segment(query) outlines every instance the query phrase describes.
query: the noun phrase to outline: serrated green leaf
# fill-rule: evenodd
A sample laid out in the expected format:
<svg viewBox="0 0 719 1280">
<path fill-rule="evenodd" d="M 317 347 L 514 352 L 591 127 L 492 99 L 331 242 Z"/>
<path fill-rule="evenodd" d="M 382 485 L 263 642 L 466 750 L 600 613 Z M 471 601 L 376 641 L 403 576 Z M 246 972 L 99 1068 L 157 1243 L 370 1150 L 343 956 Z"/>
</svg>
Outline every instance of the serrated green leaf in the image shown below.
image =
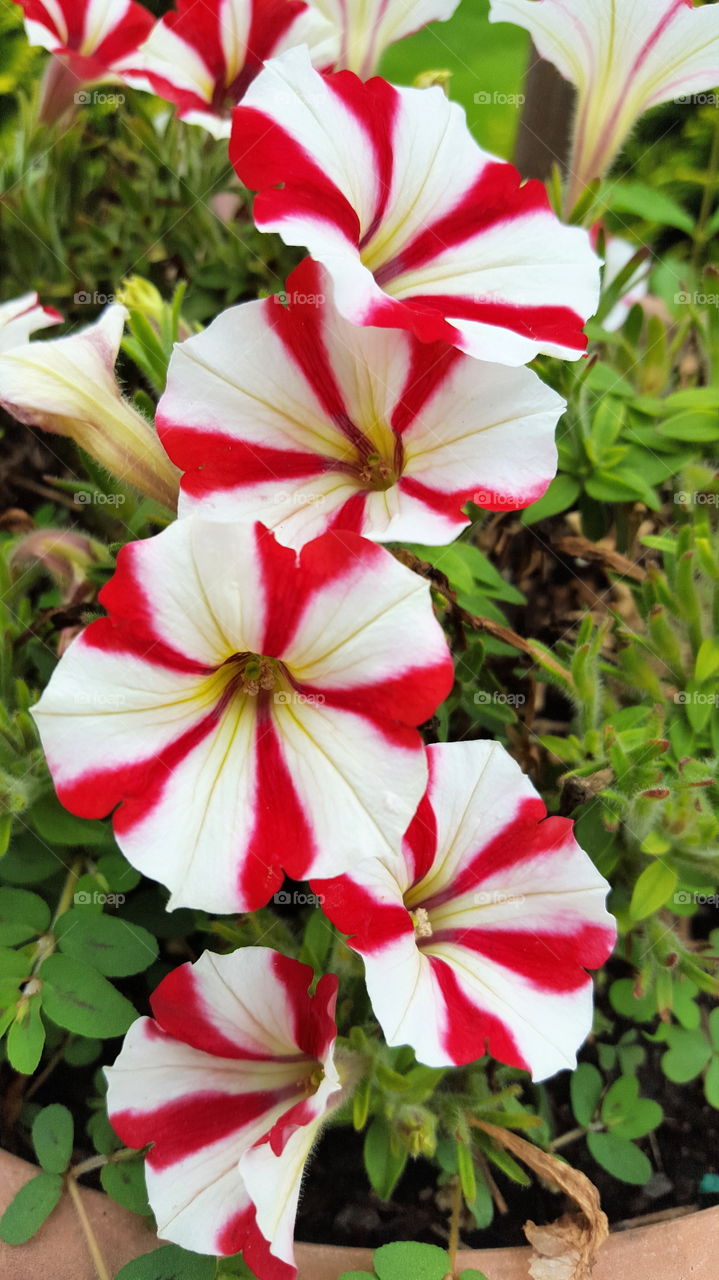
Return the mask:
<svg viewBox="0 0 719 1280">
<path fill-rule="evenodd" d="M 49 1018 L 58 1025 L 83 1036 L 102 1039 L 123 1035 L 137 1016 L 135 1009 L 100 973 L 73 957 L 56 953 L 47 958 L 39 971 L 43 983 L 43 1008 Z"/>
<path fill-rule="evenodd" d="M 32 1138 L 35 1151 L 39 1164 L 48 1173 L 63 1173 L 68 1167 L 72 1154 L 74 1138 L 74 1127 L 71 1113 L 66 1107 L 59 1104 L 51 1104 L 40 1110 L 33 1121 L 32 1130 Z"/>
<path fill-rule="evenodd" d="M 87 912 L 82 907 L 71 909 L 58 919 L 55 929 L 59 947 L 62 952 L 97 969 L 102 974 L 109 977 L 124 977 L 143 971 L 154 962 L 158 954 L 157 940 L 145 928 L 116 917 Z"/>
<path fill-rule="evenodd" d="M 30 1239 L 40 1228 L 59 1202 L 63 1188 L 63 1180 L 58 1174 L 44 1172 L 31 1179 L 20 1188 L 0 1219 L 0 1237 L 6 1244 L 19 1245 Z"/>
<path fill-rule="evenodd" d="M 633 1185 L 644 1186 L 652 1176 L 652 1166 L 645 1154 L 632 1142 L 608 1133 L 591 1132 L 587 1136 L 587 1144 L 593 1157 L 606 1171 L 619 1180 Z"/>
<path fill-rule="evenodd" d="M 570 1094 L 573 1113 L 578 1123 L 583 1126 L 588 1126 L 594 1117 L 598 1106 L 603 1086 L 602 1076 L 594 1065 L 587 1063 L 580 1063 L 570 1077 Z"/>
<path fill-rule="evenodd" d="M 50 922 L 51 914 L 50 909 L 43 899 L 36 894 L 21 888 L 0 887 L 0 943 L 4 946 L 12 946 L 22 943 L 45 932 Z"/>
<path fill-rule="evenodd" d="M 444 1280 L 451 1268 L 449 1256 L 446 1251 L 434 1245 L 403 1241 L 382 1246 L 374 1251 L 373 1264 L 378 1280 Z"/>
</svg>

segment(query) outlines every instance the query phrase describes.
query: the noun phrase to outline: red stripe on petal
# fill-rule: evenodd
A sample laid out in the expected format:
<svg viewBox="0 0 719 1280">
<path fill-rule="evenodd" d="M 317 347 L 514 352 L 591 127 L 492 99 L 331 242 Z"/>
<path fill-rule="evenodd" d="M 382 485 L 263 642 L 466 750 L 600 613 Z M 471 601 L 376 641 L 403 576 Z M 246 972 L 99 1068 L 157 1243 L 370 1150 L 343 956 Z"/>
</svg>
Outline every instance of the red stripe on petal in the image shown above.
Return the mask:
<svg viewBox="0 0 719 1280">
<path fill-rule="evenodd" d="M 569 819 L 546 818 L 546 808 L 538 796 L 521 800 L 514 815 L 488 844 L 479 848 L 469 864 L 458 873 L 450 886 L 421 903 L 429 910 L 480 887 L 484 880 L 543 853 L 550 855 L 552 851 L 565 845 L 574 825 Z"/>
<path fill-rule="evenodd" d="M 259 227 L 287 217 L 305 216 L 335 225 L 350 243 L 357 247 L 360 234 L 359 217 L 347 199 L 302 147 L 269 116 L 254 108 L 239 106 L 234 111 L 229 153 L 231 162 L 242 182 L 249 188 L 260 192 L 254 202 L 254 219 Z M 280 183 L 284 184 L 282 190 L 270 190 Z"/>
<path fill-rule="evenodd" d="M 116 834 L 121 835 L 147 816 L 159 801 L 175 767 L 202 741 L 217 728 L 217 715 L 213 711 L 159 753 L 145 759 L 106 769 L 90 770 L 71 782 L 56 784 L 57 794 L 64 807 L 81 817 L 99 818 L 107 815 L 116 805 L 120 805 L 113 816 L 113 826 Z"/>
<path fill-rule="evenodd" d="M 337 531 L 341 530 L 361 534 L 365 524 L 368 493 L 366 491 L 354 494 L 344 502 L 332 516 L 327 525 L 327 531 Z"/>
<path fill-rule="evenodd" d="M 578 923 L 572 932 L 559 934 L 546 930 L 536 932 L 522 929 L 480 928 L 437 930 L 431 938 L 432 946 L 445 942 L 457 945 L 493 962 L 520 976 L 541 992 L 565 993 L 576 991 L 588 982 L 586 969 L 600 968 L 611 954 L 615 938 L 612 930 L 594 924 Z"/>
<path fill-rule="evenodd" d="M 132 1148 L 139 1148 L 151 1143 L 155 1144 L 146 1156 L 148 1165 L 155 1170 L 166 1169 L 201 1151 L 205 1148 L 240 1131 L 285 1099 L 289 1100 L 297 1092 L 294 1085 L 280 1090 L 234 1094 L 216 1091 L 195 1092 L 147 1111 L 122 1111 L 111 1114 L 111 1122 L 120 1139 Z M 242 1152 L 242 1143 L 238 1142 L 238 1160 Z"/>
<path fill-rule="evenodd" d="M 251 1205 L 232 1215 L 216 1237 L 215 1252 L 220 1256 L 230 1256 L 242 1251 L 243 1259 L 260 1280 L 294 1280 L 297 1274 L 297 1268 L 285 1263 L 271 1253 L 269 1244 L 257 1227 L 255 1206 Z"/>
<path fill-rule="evenodd" d="M 365 83 L 356 74 L 345 70 L 325 77 L 328 87 L 353 116 L 368 138 L 374 155 L 374 164 L 372 168 L 377 186 L 377 197 L 369 224 L 362 228 L 362 244 L 370 239 L 385 213 L 392 186 L 394 167 L 393 136 L 400 105 L 400 98 L 396 88 L 380 77 L 374 77 Z"/>
<path fill-rule="evenodd" d="M 460 524 L 469 522 L 469 517 L 463 515 L 462 508 L 472 495 L 473 491 L 464 490 L 457 493 L 444 493 L 429 487 L 409 475 L 404 475 L 399 482 L 399 489 L 410 497 L 422 503 L 431 510 L 448 518 Z"/>
<path fill-rule="evenodd" d="M 322 691 L 327 706 L 354 712 L 374 722 L 378 730 L 398 745 L 413 749 L 418 742 L 417 734 L 406 726 L 418 726 L 430 719 L 451 691 L 454 681 L 454 670 L 448 650 L 446 659 L 434 665 L 405 670 L 399 676 L 364 687 L 346 690 L 323 689 L 319 686 L 305 686 L 308 693 Z"/>
<path fill-rule="evenodd" d="M 315 854 L 314 838 L 285 761 L 276 727 L 267 706 L 258 708 L 256 738 L 256 775 L 255 824 L 239 871 L 239 886 L 249 911 L 264 906 L 283 881 L 282 865 L 294 879 L 302 880 Z"/>
<path fill-rule="evenodd" d="M 336 1036 L 334 1016 L 339 979 L 333 974 L 324 975 L 318 983 L 314 995 L 309 996 L 309 990 L 314 978 L 313 968 L 275 951 L 271 956 L 272 969 L 286 991 L 293 1018 L 293 1039 L 308 1058 L 323 1062 Z"/>
<path fill-rule="evenodd" d="M 172 461 L 185 472 L 181 483 L 182 491 L 193 497 L 203 498 L 210 494 L 247 486 L 278 481 L 292 481 L 322 474 L 326 470 L 324 459 L 311 451 L 282 450 L 237 439 L 221 430 L 197 430 L 159 420 L 158 431 L 162 444 Z"/>
<path fill-rule="evenodd" d="M 405 386 L 392 414 L 391 429 L 401 435 L 412 424 L 418 415 L 452 373 L 456 364 L 464 358 L 458 350 L 443 343 L 430 344 L 414 342 L 412 346 L 412 359 Z"/>
<path fill-rule="evenodd" d="M 581 352 L 587 350 L 588 338 L 583 332 L 584 321 L 579 314 L 564 306 L 551 306 L 521 305 L 508 302 L 457 297 L 453 295 L 418 295 L 411 300 L 416 307 L 435 311 L 452 321 L 466 320 L 505 328 L 522 336 L 546 343 L 554 343 Z"/>
<path fill-rule="evenodd" d="M 402 902 L 399 886 L 397 892 L 397 903 L 383 903 L 378 901 L 366 887 L 357 884 L 349 875 L 325 880 L 313 879 L 311 885 L 313 891 L 323 896 L 322 909 L 338 930 L 347 936 L 351 947 L 362 954 L 371 954 L 383 950 L 405 934 L 413 934 L 414 930 L 410 915 Z"/>
<path fill-rule="evenodd" d="M 90 624 L 82 633 L 82 643 L 93 649 L 118 655 L 126 655 L 138 658 L 147 663 L 158 665 L 186 674 L 210 675 L 214 668 L 187 657 L 164 642 L 143 626 L 142 618 L 139 616 L 137 629 L 123 619 L 118 622 L 113 618 L 101 618 Z"/>
<path fill-rule="evenodd" d="M 403 248 L 400 254 L 383 265 L 374 273 L 378 284 L 382 287 L 406 271 L 414 270 L 431 262 L 450 248 L 461 245 L 500 224 L 509 224 L 540 211 L 552 213 L 544 185 L 535 179 L 522 184 L 521 174 L 510 164 L 498 162 L 486 164 L 479 177 L 451 210 L 426 228 Z"/>
<path fill-rule="evenodd" d="M 405 859 L 411 869 L 411 884 L 416 884 L 428 874 L 434 862 L 437 852 L 437 824 L 436 817 L 429 798 L 429 792 L 432 786 L 432 773 L 434 765 L 434 754 L 431 750 L 427 754 L 429 774 L 428 790 L 422 798 L 415 815 L 405 835 L 403 851 Z"/>
<path fill-rule="evenodd" d="M 501 1020 L 474 1003 L 463 991 L 451 966 L 446 962 L 434 956 L 430 958 L 432 971 L 447 1006 L 447 1025 L 443 1035 L 444 1047 L 454 1063 L 460 1065 L 474 1061 L 488 1054 L 507 1065 L 526 1070 L 531 1069 L 522 1055 L 510 1030 Z"/>
<path fill-rule="evenodd" d="M 220 1058 L 257 1061 L 266 1059 L 267 1055 L 253 1051 L 222 1033 L 216 1024 L 216 1013 L 203 999 L 203 981 L 189 962 L 174 970 L 163 979 L 150 998 L 152 1011 L 162 1031 L 187 1045 Z M 302 1058 L 299 1053 L 295 1055 L 276 1056 L 275 1060 L 290 1061 Z"/>
</svg>

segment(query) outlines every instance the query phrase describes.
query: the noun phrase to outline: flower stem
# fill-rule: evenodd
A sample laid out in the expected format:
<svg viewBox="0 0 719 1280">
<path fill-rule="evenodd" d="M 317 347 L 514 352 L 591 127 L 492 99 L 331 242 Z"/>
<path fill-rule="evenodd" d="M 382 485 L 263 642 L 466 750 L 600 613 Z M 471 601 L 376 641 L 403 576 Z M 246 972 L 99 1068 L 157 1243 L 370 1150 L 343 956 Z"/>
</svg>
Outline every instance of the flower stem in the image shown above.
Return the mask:
<svg viewBox="0 0 719 1280">
<path fill-rule="evenodd" d="M 95 1269 L 98 1280 L 111 1280 L 88 1216 L 73 1172 L 71 1172 L 66 1179 L 66 1185 L 78 1217 Z"/>
<path fill-rule="evenodd" d="M 462 1202 L 462 1189 L 459 1177 L 454 1182 L 449 1234 L 448 1250 L 450 1259 L 450 1272 L 452 1277 L 456 1276 L 456 1262 L 459 1245 L 460 1217 Z"/>
</svg>

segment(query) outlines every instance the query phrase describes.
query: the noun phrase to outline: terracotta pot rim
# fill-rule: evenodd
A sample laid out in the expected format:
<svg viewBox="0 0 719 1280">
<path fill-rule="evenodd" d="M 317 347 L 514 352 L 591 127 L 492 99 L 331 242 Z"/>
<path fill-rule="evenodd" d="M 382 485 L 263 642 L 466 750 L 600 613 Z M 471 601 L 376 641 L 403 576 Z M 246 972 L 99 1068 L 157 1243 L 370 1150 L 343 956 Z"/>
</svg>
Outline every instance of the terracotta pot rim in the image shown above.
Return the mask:
<svg viewBox="0 0 719 1280">
<path fill-rule="evenodd" d="M 719 1205 L 648 1225 L 640 1225 L 612 1232 L 600 1253 L 591 1280 L 616 1280 L 617 1274 L 639 1280 L 716 1280 L 716 1253 L 719 1240 Z M 16 1247 L 0 1244 L 0 1273 L 4 1280 L 33 1280 L 45 1272 L 51 1255 L 54 1280 L 95 1280 L 95 1273 L 70 1200 L 66 1196 L 51 1218 L 28 1244 Z M 123 1209 L 103 1193 L 82 1186 L 81 1196 L 112 1276 L 128 1261 L 163 1245 L 138 1216 Z M 337 1280 L 343 1271 L 368 1270 L 373 1250 L 364 1248 L 299 1242 L 296 1249 L 300 1280 Z M 485 1272 L 489 1280 L 530 1280 L 529 1264 L 532 1252 L 528 1246 L 461 1251 L 458 1260 L 461 1268 L 473 1267 Z M 0 1213 L 22 1184 L 39 1172 L 36 1166 L 0 1148 Z M 64 1259 L 65 1270 L 58 1270 L 58 1259 Z"/>
</svg>

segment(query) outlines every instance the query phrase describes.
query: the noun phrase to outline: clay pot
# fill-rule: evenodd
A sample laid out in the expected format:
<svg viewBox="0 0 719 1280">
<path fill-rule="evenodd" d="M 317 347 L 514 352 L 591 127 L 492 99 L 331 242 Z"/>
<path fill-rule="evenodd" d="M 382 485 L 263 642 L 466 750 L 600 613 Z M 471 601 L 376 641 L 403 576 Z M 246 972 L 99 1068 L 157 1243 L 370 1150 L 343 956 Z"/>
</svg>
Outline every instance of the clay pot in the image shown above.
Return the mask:
<svg viewBox="0 0 719 1280">
<path fill-rule="evenodd" d="M 719 1207 L 652 1225 L 641 1226 L 612 1234 L 601 1251 L 591 1280 L 716 1280 L 719 1273 Z M 36 1280 L 45 1275 L 57 1280 L 98 1280 L 70 1199 L 66 1196 L 32 1241 L 17 1248 L 0 1243 L 0 1275 L 3 1280 Z M 127 1262 L 158 1247 L 160 1243 L 137 1216 L 121 1208 L 100 1191 L 82 1189 L 83 1202 L 111 1276 Z M 371 1270 L 371 1250 L 299 1243 L 296 1249 L 300 1280 L 336 1280 L 345 1271 L 358 1269 Z M 489 1280 L 529 1280 L 530 1248 L 512 1248 L 461 1252 L 460 1267 L 472 1267 L 485 1272 Z M 22 1184 L 37 1173 L 35 1167 L 0 1150 L 0 1213 Z"/>
</svg>

